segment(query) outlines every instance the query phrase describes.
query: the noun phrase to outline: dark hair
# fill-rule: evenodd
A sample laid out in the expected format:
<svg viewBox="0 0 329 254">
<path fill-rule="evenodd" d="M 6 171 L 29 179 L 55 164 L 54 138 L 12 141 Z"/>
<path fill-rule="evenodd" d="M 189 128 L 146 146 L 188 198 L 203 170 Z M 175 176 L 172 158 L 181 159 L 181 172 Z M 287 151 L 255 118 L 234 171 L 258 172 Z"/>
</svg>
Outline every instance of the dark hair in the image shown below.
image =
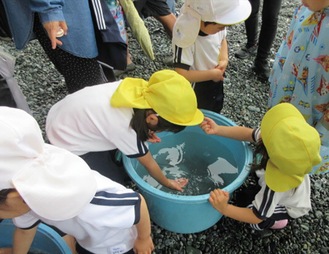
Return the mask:
<svg viewBox="0 0 329 254">
<path fill-rule="evenodd" d="M 266 165 L 268 161 L 269 157 L 265 146 L 262 140 L 260 140 L 256 143 L 255 150 L 253 156 L 253 162 L 251 166 L 251 170 L 254 171 L 262 169 L 266 169 Z"/>
<path fill-rule="evenodd" d="M 211 25 L 211 24 L 214 25 L 219 24 L 215 22 L 204 21 L 204 26 Z"/>
<path fill-rule="evenodd" d="M 10 189 L 4 189 L 0 190 L 0 204 L 3 204 L 7 198 L 8 194 L 13 191 L 15 190 L 12 188 Z"/>
<path fill-rule="evenodd" d="M 140 140 L 145 141 L 151 137 L 150 135 L 150 131 L 156 131 L 160 132 L 163 131 L 167 131 L 176 133 L 181 131 L 185 129 L 185 126 L 177 125 L 170 122 L 164 119 L 160 116 L 158 114 L 158 122 L 157 126 L 153 129 L 151 130 L 146 122 L 146 118 L 148 113 L 152 113 L 156 114 L 156 112 L 152 109 L 135 109 L 134 107 L 134 114 L 131 120 L 130 125 L 136 132 L 138 137 Z"/>
</svg>

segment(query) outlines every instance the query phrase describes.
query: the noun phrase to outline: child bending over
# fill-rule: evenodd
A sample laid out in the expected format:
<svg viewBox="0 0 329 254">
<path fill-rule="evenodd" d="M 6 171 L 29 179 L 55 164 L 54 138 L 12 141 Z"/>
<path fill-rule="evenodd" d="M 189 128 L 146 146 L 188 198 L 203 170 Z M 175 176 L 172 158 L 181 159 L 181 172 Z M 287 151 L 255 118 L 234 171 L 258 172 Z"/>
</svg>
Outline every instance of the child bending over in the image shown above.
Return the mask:
<svg viewBox="0 0 329 254">
<path fill-rule="evenodd" d="M 38 223 L 42 222 L 55 227 L 66 234 L 74 236 L 77 242 L 76 248 L 79 254 L 88 253 L 146 253 L 151 254 L 154 247 L 151 237 L 151 230 L 149 214 L 145 201 L 141 195 L 103 176 L 91 169 L 80 157 L 60 148 L 44 143 L 40 129 L 34 118 L 23 110 L 6 107 L 0 107 L 0 142 L 1 146 L 0 157 L 0 219 L 12 219 L 17 228 L 14 234 L 13 247 L 13 253 L 27 253 L 33 240 Z"/>
</svg>

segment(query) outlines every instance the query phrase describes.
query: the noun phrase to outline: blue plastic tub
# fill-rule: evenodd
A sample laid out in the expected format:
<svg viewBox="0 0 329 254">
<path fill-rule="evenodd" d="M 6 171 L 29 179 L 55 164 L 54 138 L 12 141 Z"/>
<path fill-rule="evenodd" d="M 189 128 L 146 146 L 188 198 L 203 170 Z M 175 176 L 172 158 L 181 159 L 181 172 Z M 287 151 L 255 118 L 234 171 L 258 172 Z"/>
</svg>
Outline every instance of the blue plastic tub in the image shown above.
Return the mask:
<svg viewBox="0 0 329 254">
<path fill-rule="evenodd" d="M 141 166 L 137 160 L 123 156 L 124 167 L 129 175 L 136 184 L 145 198 L 147 202 L 152 221 L 163 228 L 170 231 L 178 233 L 194 233 L 202 231 L 212 226 L 219 221 L 222 215 L 212 207 L 208 200 L 209 198 L 209 193 L 198 195 L 185 195 L 169 193 L 151 185 L 143 179 L 148 173 L 145 168 Z M 218 149 L 226 150 L 230 156 L 229 160 L 237 167 L 237 174 L 223 174 L 223 178 L 228 184 L 221 188 L 231 193 L 242 185 L 249 173 L 250 165 L 252 161 L 252 151 L 247 143 L 217 136 L 205 134 L 199 126 L 188 127 L 183 131 L 177 134 L 159 133 L 162 140 L 162 142 L 155 144 L 150 144 L 149 148 L 153 156 L 161 149 L 168 147 L 167 139 L 170 139 L 169 146 L 174 147 L 178 145 L 175 141 L 179 144 L 179 140 L 185 139 L 187 145 L 185 147 L 187 152 L 193 152 L 193 158 L 197 156 L 202 156 L 207 153 L 206 150 L 208 144 L 211 150 Z M 209 111 L 203 110 L 205 115 L 213 119 L 219 124 L 229 126 L 237 125 L 234 122 L 223 116 Z M 207 160 L 207 156 L 201 159 Z M 161 167 L 165 166 L 161 163 Z"/>
<path fill-rule="evenodd" d="M 68 246 L 67 246 L 65 242 L 59 234 L 51 228 L 44 224 L 40 223 L 37 232 L 30 249 L 30 253 L 54 254 L 70 254 L 72 253 Z M 13 235 L 15 227 L 11 220 L 3 220 L 0 224 L 0 248 L 8 247 L 12 246 Z"/>
</svg>

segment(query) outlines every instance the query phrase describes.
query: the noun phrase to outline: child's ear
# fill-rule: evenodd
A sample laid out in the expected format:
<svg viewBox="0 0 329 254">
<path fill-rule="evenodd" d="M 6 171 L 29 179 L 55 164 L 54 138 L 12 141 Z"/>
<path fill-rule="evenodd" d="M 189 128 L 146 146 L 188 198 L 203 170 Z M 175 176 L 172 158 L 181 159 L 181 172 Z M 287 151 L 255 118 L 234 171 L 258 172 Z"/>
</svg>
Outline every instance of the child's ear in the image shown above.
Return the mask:
<svg viewBox="0 0 329 254">
<path fill-rule="evenodd" d="M 16 190 L 9 192 L 6 199 L 3 205 L 0 210 L 1 218 L 12 218 L 23 215 L 24 214 L 31 210 L 30 209 L 21 196 Z"/>
<path fill-rule="evenodd" d="M 156 114 L 155 113 L 151 113 L 153 114 L 149 114 L 146 118 L 146 122 L 149 124 L 156 125 L 158 124 L 158 118 Z"/>
<path fill-rule="evenodd" d="M 9 192 L 7 196 L 7 198 L 21 198 L 20 194 L 15 190 L 14 190 L 10 192 Z"/>
<path fill-rule="evenodd" d="M 21 202 L 25 203 L 21 196 L 20 195 L 16 190 L 9 192 L 6 199 L 7 204 L 9 201 L 10 203 L 17 202 Z"/>
</svg>

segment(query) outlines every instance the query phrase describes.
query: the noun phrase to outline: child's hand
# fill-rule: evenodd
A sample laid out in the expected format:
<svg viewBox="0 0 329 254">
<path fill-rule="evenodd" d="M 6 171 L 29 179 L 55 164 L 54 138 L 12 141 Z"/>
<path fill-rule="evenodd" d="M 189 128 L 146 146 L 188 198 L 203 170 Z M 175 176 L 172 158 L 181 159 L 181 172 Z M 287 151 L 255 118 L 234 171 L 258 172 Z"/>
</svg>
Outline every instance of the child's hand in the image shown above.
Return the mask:
<svg viewBox="0 0 329 254">
<path fill-rule="evenodd" d="M 210 193 L 209 201 L 213 207 L 221 213 L 224 213 L 224 211 L 228 205 L 229 197 L 229 193 L 220 189 L 216 189 L 211 192 Z"/>
<path fill-rule="evenodd" d="M 223 73 L 225 72 L 228 64 L 228 61 L 226 60 L 223 60 L 219 61 L 217 66 L 215 68 L 219 69 L 219 70 L 223 71 Z"/>
<path fill-rule="evenodd" d="M 142 239 L 138 237 L 137 238 L 135 241 L 133 250 L 134 250 L 135 253 L 140 254 L 151 254 L 154 249 L 154 245 L 151 236 L 149 236 L 148 238 Z"/>
<path fill-rule="evenodd" d="M 217 126 L 218 126 L 215 122 L 215 121 L 210 118 L 206 117 L 205 117 L 203 121 L 200 125 L 200 126 L 206 134 L 211 134 L 213 135 L 217 133 Z"/>
<path fill-rule="evenodd" d="M 223 81 L 224 79 L 224 71 L 218 68 L 217 69 L 217 65 L 214 69 L 211 69 L 212 75 L 212 79 L 214 82 Z"/>
<path fill-rule="evenodd" d="M 173 179 L 168 179 L 170 183 L 170 187 L 168 188 L 180 191 L 183 191 L 183 189 L 187 184 L 188 183 L 188 179 L 184 178 L 178 178 L 180 179 L 171 180 Z"/>
<path fill-rule="evenodd" d="M 147 141 L 151 143 L 157 143 L 161 142 L 161 139 L 154 133 L 156 132 L 150 131 L 149 133 L 149 137 Z"/>
</svg>

